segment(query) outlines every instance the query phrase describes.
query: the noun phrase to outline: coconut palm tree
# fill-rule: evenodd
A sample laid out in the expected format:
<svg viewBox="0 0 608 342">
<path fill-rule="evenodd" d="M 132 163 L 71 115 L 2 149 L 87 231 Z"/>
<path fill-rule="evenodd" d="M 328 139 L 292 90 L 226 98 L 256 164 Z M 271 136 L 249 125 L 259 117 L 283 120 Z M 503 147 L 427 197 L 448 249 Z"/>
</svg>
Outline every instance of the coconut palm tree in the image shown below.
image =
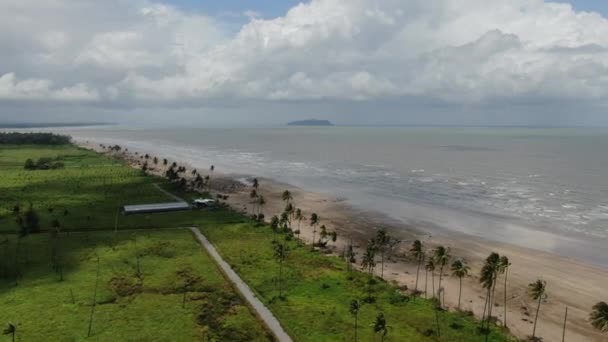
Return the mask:
<svg viewBox="0 0 608 342">
<path fill-rule="evenodd" d="M 301 209 L 299 208 L 298 207 L 295 211 L 294 217 L 298 222 L 298 230 L 300 230 L 301 225 L 301 221 L 306 219 L 303 214 Z"/>
<path fill-rule="evenodd" d="M 376 246 L 374 242 L 370 241 L 367 246 L 362 258 L 362 261 L 361 266 L 365 269 L 367 269 L 370 275 L 373 274 L 373 271 L 376 264 L 375 257 L 376 250 Z"/>
<path fill-rule="evenodd" d="M 283 263 L 286 259 L 288 255 L 289 249 L 287 245 L 283 244 L 277 244 L 274 248 L 274 254 L 275 260 L 276 258 L 279 263 L 279 297 L 281 298 L 283 297 L 282 290 L 283 284 L 282 277 L 282 273 Z"/>
<path fill-rule="evenodd" d="M 359 300 L 352 300 L 350 304 L 349 312 L 353 315 L 355 321 L 354 324 L 354 340 L 355 342 L 359 339 L 357 339 L 358 321 L 358 317 L 362 304 Z"/>
<path fill-rule="evenodd" d="M 504 313 L 503 326 L 507 328 L 507 289 L 508 271 L 511 264 L 507 256 L 501 256 L 499 263 L 499 267 L 501 271 L 501 273 L 504 273 Z"/>
<path fill-rule="evenodd" d="M 415 286 L 415 290 L 417 293 L 418 289 L 418 284 L 420 269 L 423 260 L 425 255 L 424 254 L 422 242 L 419 240 L 415 240 L 412 245 L 410 252 L 411 252 L 413 257 L 416 259 L 418 264 L 417 269 Z"/>
<path fill-rule="evenodd" d="M 438 266 L 439 265 L 440 270 L 439 271 L 439 278 L 438 289 L 441 289 L 441 285 L 443 276 L 443 271 L 446 264 L 448 264 L 451 257 L 450 254 L 450 249 L 443 246 L 439 246 L 434 250 L 434 254 L 435 262 Z M 441 300 L 441 298 L 439 298 L 440 302 L 440 305 L 443 306 L 443 304 Z"/>
<path fill-rule="evenodd" d="M 608 332 L 608 303 L 601 301 L 603 302 L 599 302 L 593 306 L 593 310 L 590 315 L 590 319 L 592 326 L 599 330 L 603 332 Z"/>
<path fill-rule="evenodd" d="M 535 335 L 538 317 L 542 300 L 547 299 L 546 290 L 546 281 L 538 280 L 528 285 L 529 293 L 531 298 L 538 301 L 536 313 L 534 322 L 532 338 L 534 341 Z"/>
<path fill-rule="evenodd" d="M 435 264 L 435 260 L 431 257 L 427 259 L 427 262 L 425 266 L 427 272 L 431 272 L 432 278 L 432 289 L 433 299 L 435 296 L 435 287 L 434 276 Z"/>
<path fill-rule="evenodd" d="M 254 178 L 252 181 L 252 187 L 256 190 L 258 190 L 259 186 L 259 182 L 257 178 Z"/>
<path fill-rule="evenodd" d="M 289 190 L 285 190 L 282 194 L 282 200 L 287 203 L 290 203 L 293 199 L 293 197 L 290 191 Z"/>
<path fill-rule="evenodd" d="M 451 264 L 452 275 L 458 277 L 459 279 L 459 289 L 458 306 L 458 310 L 460 310 L 461 301 L 462 285 L 462 281 L 463 277 L 467 276 L 470 269 L 470 268 L 466 263 L 465 261 L 461 260 L 456 260 Z"/>
<path fill-rule="evenodd" d="M 373 324 L 372 325 L 373 330 L 375 334 L 379 333 L 381 337 L 381 341 L 385 341 L 384 340 L 388 332 L 389 327 L 386 323 L 386 319 L 383 313 L 379 313 L 376 318 Z"/>
<path fill-rule="evenodd" d="M 295 212 L 295 208 L 294 207 L 291 203 L 287 203 L 285 208 L 284 211 L 288 216 L 288 221 L 290 229 L 292 228 L 292 224 L 291 222 Z"/>
<path fill-rule="evenodd" d="M 492 307 L 491 302 L 492 298 L 491 297 L 492 292 L 491 292 L 494 287 L 499 266 L 500 258 L 499 254 L 492 252 L 486 259 L 485 263 L 480 272 L 480 277 L 479 281 L 482 285 L 483 288 L 487 290 L 486 298 L 484 307 L 484 311 L 482 315 L 482 328 L 486 317 L 486 312 L 488 312 L 487 319 L 488 327 L 489 329 L 489 319 L 490 321 Z"/>
<path fill-rule="evenodd" d="M 314 249 L 316 230 L 317 225 L 319 224 L 320 218 L 316 213 L 312 213 L 310 219 L 310 224 L 313 229 L 312 250 L 313 249 L 314 251 Z"/>
<path fill-rule="evenodd" d="M 12 337 L 12 342 L 15 342 L 16 334 L 16 328 L 14 324 L 9 323 L 5 329 L 3 330 L 3 334 L 6 335 L 11 335 Z"/>
<path fill-rule="evenodd" d="M 382 229 L 378 230 L 376 236 L 376 243 L 381 254 L 381 277 L 383 280 L 384 262 L 384 258 L 386 246 L 390 243 L 391 239 L 390 235 L 387 233 L 386 229 L 382 228 Z"/>
</svg>

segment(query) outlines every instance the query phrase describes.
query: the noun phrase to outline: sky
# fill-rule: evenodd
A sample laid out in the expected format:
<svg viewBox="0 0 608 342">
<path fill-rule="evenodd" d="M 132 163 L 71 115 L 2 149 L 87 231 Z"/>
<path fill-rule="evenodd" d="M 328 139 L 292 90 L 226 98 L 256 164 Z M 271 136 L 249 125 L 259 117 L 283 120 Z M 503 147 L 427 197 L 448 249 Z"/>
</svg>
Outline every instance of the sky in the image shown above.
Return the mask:
<svg viewBox="0 0 608 342">
<path fill-rule="evenodd" d="M 302 118 L 322 118 L 345 124 L 522 125 L 608 125 L 608 3 L 604 0 L 549 1 L 537 0 L 348 0 L 275 1 L 145 0 L 0 0 L 0 122 L 105 122 L 218 125 L 227 124 L 274 124 Z"/>
</svg>

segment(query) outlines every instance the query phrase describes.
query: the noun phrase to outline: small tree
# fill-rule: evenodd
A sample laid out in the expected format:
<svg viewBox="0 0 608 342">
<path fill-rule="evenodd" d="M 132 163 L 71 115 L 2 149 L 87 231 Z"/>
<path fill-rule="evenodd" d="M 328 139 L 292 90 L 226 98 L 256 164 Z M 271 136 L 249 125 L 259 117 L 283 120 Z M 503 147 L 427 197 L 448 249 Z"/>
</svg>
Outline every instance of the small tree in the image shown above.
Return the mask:
<svg viewBox="0 0 608 342">
<path fill-rule="evenodd" d="M 376 250 L 376 246 L 373 240 L 372 240 L 370 241 L 369 241 L 365 251 L 362 258 L 361 266 L 365 269 L 367 269 L 369 274 L 372 275 L 374 269 L 376 265 L 375 256 Z"/>
<path fill-rule="evenodd" d="M 388 333 L 389 326 L 386 323 L 386 319 L 384 314 L 383 313 L 379 313 L 376 317 L 376 318 L 372 326 L 374 333 L 377 334 L 379 333 L 381 337 L 381 341 L 384 341 L 385 338 Z"/>
</svg>

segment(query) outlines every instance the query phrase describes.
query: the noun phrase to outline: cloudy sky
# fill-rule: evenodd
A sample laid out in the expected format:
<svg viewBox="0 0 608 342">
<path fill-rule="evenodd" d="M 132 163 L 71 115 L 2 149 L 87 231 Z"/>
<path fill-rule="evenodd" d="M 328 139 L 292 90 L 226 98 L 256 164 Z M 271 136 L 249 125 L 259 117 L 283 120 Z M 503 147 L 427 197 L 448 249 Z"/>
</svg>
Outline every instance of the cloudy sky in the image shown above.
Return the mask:
<svg viewBox="0 0 608 342">
<path fill-rule="evenodd" d="M 328 118 L 341 123 L 370 124 L 469 124 L 608 125 L 608 4 L 603 0 L 549 2 L 541 0 L 313 0 L 308 2 L 263 0 L 240 1 L 182 0 L 0 0 L 0 121 L 95 121 L 141 123 L 277 123 L 304 117 Z"/>
</svg>

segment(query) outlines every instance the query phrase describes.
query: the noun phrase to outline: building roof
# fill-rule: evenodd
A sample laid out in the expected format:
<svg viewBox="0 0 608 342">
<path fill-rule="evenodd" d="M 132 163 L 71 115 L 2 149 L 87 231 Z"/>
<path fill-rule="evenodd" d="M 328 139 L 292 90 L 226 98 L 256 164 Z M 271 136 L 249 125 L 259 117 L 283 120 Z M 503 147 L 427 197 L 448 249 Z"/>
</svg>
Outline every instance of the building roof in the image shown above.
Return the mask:
<svg viewBox="0 0 608 342">
<path fill-rule="evenodd" d="M 174 202 L 170 203 L 160 203 L 137 205 L 128 205 L 124 206 L 124 213 L 137 213 L 154 212 L 158 212 L 178 210 L 185 210 L 190 209 L 189 203 L 184 202 Z"/>
</svg>

